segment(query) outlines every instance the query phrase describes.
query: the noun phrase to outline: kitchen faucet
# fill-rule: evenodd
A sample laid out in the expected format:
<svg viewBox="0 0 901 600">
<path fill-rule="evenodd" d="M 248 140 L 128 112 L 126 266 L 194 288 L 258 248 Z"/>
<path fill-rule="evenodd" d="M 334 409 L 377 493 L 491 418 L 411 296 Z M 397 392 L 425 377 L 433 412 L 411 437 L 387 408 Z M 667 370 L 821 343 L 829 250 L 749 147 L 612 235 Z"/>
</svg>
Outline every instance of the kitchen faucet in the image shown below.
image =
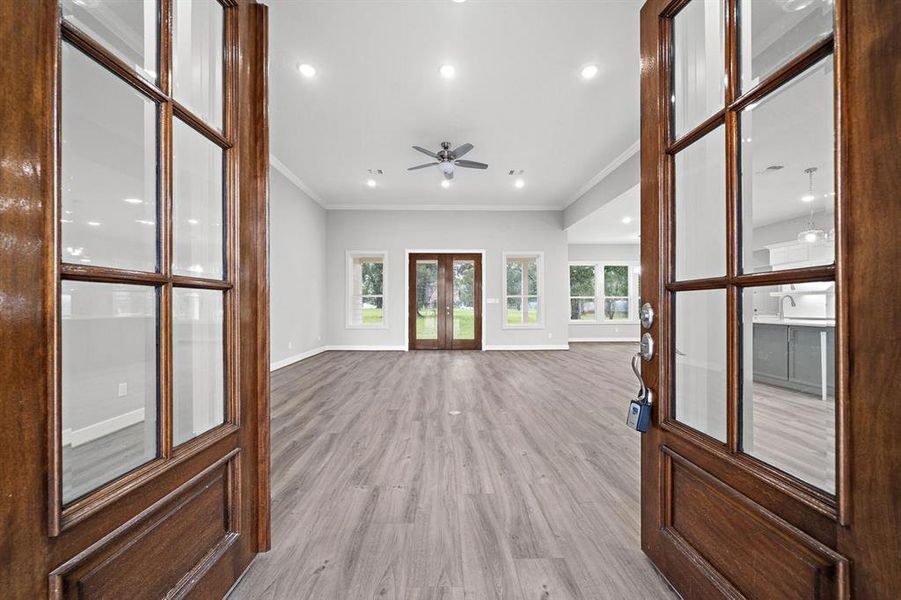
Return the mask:
<svg viewBox="0 0 901 600">
<path fill-rule="evenodd" d="M 784 299 L 789 299 L 792 307 L 796 307 L 796 303 L 794 297 L 787 294 L 780 297 L 778 318 L 781 320 L 785 318 L 784 307 L 785 306 Z"/>
</svg>

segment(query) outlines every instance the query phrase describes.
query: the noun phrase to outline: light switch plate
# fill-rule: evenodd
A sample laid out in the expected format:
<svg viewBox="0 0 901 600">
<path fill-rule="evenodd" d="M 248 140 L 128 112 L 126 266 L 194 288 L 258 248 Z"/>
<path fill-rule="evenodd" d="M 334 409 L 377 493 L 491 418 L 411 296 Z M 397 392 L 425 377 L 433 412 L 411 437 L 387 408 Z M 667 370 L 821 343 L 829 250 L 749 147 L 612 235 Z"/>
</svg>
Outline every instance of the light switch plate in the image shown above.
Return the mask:
<svg viewBox="0 0 901 600">
<path fill-rule="evenodd" d="M 123 397 L 127 395 L 127 382 L 123 382 L 118 384 L 118 397 Z"/>
</svg>

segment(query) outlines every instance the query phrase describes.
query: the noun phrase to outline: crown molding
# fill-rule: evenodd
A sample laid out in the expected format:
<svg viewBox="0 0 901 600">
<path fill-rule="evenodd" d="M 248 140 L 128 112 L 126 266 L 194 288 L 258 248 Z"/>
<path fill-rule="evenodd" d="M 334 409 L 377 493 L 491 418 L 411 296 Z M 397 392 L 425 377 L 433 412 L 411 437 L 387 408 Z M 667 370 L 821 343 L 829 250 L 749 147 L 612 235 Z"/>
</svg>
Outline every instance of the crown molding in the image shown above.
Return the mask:
<svg viewBox="0 0 901 600">
<path fill-rule="evenodd" d="M 273 167 L 292 183 L 322 207 L 326 209 L 331 208 L 324 200 L 274 155 L 270 153 L 269 157 L 271 166 Z"/>
<path fill-rule="evenodd" d="M 615 158 L 598 173 L 581 186 L 574 195 L 569 198 L 563 208 L 566 208 L 581 197 L 606 177 L 640 150 L 640 140 L 636 140 L 632 145 Z"/>
<path fill-rule="evenodd" d="M 504 205 L 500 206 L 482 205 L 457 205 L 441 204 L 427 205 L 405 204 L 342 204 L 326 206 L 327 210 L 334 210 L 353 211 L 357 210 L 366 211 L 458 211 L 462 212 L 477 211 L 485 212 L 530 211 L 544 211 L 561 212 L 562 208 L 558 205 Z"/>
</svg>

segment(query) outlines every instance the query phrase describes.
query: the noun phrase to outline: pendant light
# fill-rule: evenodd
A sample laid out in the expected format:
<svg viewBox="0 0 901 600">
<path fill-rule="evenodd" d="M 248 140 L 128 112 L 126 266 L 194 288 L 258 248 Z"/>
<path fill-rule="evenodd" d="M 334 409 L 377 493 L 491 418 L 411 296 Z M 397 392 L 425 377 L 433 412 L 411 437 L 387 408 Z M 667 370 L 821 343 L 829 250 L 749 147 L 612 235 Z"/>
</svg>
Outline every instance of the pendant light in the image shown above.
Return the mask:
<svg viewBox="0 0 901 600">
<path fill-rule="evenodd" d="M 825 240 L 827 234 L 821 229 L 817 228 L 814 218 L 814 204 L 815 196 L 813 192 L 813 174 L 819 170 L 815 167 L 811 167 L 804 170 L 804 173 L 808 174 L 809 178 L 809 187 L 807 195 L 803 196 L 801 200 L 810 203 L 810 211 L 806 229 L 798 233 L 797 239 L 801 242 L 810 243 L 816 243 Z"/>
</svg>

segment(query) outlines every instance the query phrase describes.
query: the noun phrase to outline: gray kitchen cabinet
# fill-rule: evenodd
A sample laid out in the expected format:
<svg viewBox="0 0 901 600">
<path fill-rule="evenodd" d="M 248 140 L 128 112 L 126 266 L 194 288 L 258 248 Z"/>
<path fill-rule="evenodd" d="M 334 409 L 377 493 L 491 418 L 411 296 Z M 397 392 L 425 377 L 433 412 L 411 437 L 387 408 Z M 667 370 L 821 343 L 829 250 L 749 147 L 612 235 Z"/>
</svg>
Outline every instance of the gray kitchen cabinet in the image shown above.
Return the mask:
<svg viewBox="0 0 901 600">
<path fill-rule="evenodd" d="M 754 380 L 777 385 L 784 384 L 788 379 L 788 327 L 784 325 L 762 324 L 753 324 L 753 372 Z"/>
<path fill-rule="evenodd" d="M 821 395 L 822 376 L 821 334 L 825 332 L 827 375 L 827 389 L 830 394 L 834 394 L 835 378 L 835 339 L 833 327 L 819 327 L 789 326 L 788 379 L 793 388 L 817 395 Z"/>
</svg>

